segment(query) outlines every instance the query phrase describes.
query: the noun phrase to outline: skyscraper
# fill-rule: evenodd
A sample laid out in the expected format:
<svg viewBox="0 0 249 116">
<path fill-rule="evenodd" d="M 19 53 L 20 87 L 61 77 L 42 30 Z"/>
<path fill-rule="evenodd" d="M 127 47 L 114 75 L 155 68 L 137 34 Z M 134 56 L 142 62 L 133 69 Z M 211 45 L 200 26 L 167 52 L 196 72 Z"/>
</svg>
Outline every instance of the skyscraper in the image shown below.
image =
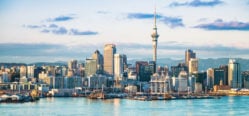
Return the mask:
<svg viewBox="0 0 249 116">
<path fill-rule="evenodd" d="M 27 67 L 23 65 L 20 67 L 20 78 L 25 77 L 26 79 L 27 73 Z"/>
<path fill-rule="evenodd" d="M 191 50 L 192 49 L 187 49 L 185 52 L 185 62 L 186 66 L 189 66 L 189 62 L 191 58 L 196 58 L 196 53 Z"/>
<path fill-rule="evenodd" d="M 149 82 L 151 80 L 151 76 L 153 73 L 154 68 L 150 66 L 148 62 L 144 61 L 136 61 L 136 66 L 137 80 L 140 81 L 144 81 Z"/>
<path fill-rule="evenodd" d="M 151 35 L 152 39 L 153 53 L 153 60 L 155 63 L 156 65 L 157 57 L 157 41 L 159 36 L 157 32 L 156 18 L 157 14 L 156 16 L 156 10 L 155 8 L 154 17 L 154 26 L 153 31 Z"/>
<path fill-rule="evenodd" d="M 103 56 L 97 49 L 92 55 L 92 59 L 95 59 L 97 63 L 97 73 L 102 73 L 103 71 Z"/>
<path fill-rule="evenodd" d="M 228 65 L 220 65 L 222 66 L 218 67 L 224 71 L 224 80 L 223 84 L 226 85 L 228 85 Z"/>
<path fill-rule="evenodd" d="M 106 44 L 104 47 L 104 71 L 105 73 L 113 76 L 114 74 L 114 55 L 116 52 L 116 45 L 112 44 Z"/>
<path fill-rule="evenodd" d="M 234 60 L 230 59 L 229 61 L 228 68 L 228 85 L 232 88 L 240 88 L 242 87 L 242 83 L 240 68 L 240 64 Z"/>
<path fill-rule="evenodd" d="M 77 60 L 72 60 L 68 62 L 68 69 L 71 70 L 76 70 L 77 68 Z"/>
<path fill-rule="evenodd" d="M 75 75 L 77 70 L 77 60 L 70 60 L 68 63 L 68 76 L 70 77 Z"/>
<path fill-rule="evenodd" d="M 27 77 L 30 78 L 34 78 L 34 74 L 35 66 L 34 65 L 32 66 L 27 66 Z"/>
<path fill-rule="evenodd" d="M 94 59 L 86 59 L 85 70 L 85 72 L 87 77 L 92 75 L 95 74 L 96 74 L 97 70 L 97 61 Z"/>
<path fill-rule="evenodd" d="M 249 89 L 249 71 L 243 71 L 241 74 L 243 81 L 243 87 Z"/>
<path fill-rule="evenodd" d="M 192 73 L 198 72 L 198 59 L 194 58 L 191 58 L 189 62 L 188 69 L 189 67 L 189 74 L 194 74 Z"/>
<path fill-rule="evenodd" d="M 208 68 L 210 69 L 207 69 L 206 73 L 207 71 L 207 83 L 208 89 L 213 88 L 214 82 L 214 69 L 212 68 Z"/>
<path fill-rule="evenodd" d="M 123 62 L 124 70 L 126 70 L 128 68 L 127 57 L 124 53 L 123 56 Z"/>
<path fill-rule="evenodd" d="M 114 57 L 114 65 L 115 63 L 114 67 L 115 71 L 114 69 L 114 74 L 115 80 L 122 80 L 121 76 L 122 78 L 121 74 L 122 76 L 124 69 L 124 62 L 123 55 L 119 54 L 115 54 Z"/>
</svg>

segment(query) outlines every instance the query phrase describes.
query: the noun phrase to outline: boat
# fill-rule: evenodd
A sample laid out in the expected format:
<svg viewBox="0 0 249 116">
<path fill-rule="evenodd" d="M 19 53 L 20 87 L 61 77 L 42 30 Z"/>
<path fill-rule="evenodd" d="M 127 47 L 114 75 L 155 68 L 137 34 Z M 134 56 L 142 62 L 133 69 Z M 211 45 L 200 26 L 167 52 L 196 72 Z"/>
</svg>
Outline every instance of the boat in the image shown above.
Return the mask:
<svg viewBox="0 0 249 116">
<path fill-rule="evenodd" d="M 105 99 L 106 98 L 104 93 L 101 91 L 94 91 L 87 97 L 90 99 Z"/>
<path fill-rule="evenodd" d="M 149 97 L 145 96 L 136 96 L 135 95 L 134 100 L 146 101 L 150 101 L 153 100 Z"/>
</svg>

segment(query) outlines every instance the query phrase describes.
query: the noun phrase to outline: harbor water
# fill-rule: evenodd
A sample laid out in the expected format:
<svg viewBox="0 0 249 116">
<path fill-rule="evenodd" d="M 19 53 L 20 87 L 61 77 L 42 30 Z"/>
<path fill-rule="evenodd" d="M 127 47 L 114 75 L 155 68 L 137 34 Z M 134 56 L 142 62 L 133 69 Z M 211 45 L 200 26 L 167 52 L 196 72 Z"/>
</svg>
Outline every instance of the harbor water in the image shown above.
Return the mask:
<svg viewBox="0 0 249 116">
<path fill-rule="evenodd" d="M 42 98 L 38 101 L 34 102 L 20 103 L 0 103 L 0 116 L 31 116 L 35 115 L 42 116 L 49 116 L 74 115 L 80 116 L 84 115 L 101 116 L 103 115 L 108 116 L 150 116 L 181 115 L 185 115 L 189 116 L 196 115 L 196 116 L 203 115 L 213 116 L 217 115 L 224 116 L 222 115 L 240 116 L 244 116 L 249 115 L 249 96 L 228 96 L 224 97 L 221 97 L 221 99 L 205 99 L 173 100 L 151 101 L 142 101 L 126 99 L 118 99 L 96 100 L 79 97 L 77 98 L 68 97 L 56 98 Z"/>
</svg>

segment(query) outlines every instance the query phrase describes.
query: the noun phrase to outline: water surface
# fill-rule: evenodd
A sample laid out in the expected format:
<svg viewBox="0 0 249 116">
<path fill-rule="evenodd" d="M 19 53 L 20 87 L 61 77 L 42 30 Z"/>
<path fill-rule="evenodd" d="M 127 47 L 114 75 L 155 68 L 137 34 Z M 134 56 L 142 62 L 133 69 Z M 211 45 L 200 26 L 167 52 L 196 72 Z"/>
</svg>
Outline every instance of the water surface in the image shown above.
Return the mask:
<svg viewBox="0 0 249 116">
<path fill-rule="evenodd" d="M 84 115 L 97 116 L 101 115 L 128 116 L 144 116 L 151 115 L 155 116 L 160 115 L 185 115 L 189 116 L 194 115 L 206 115 L 211 116 L 216 115 L 225 116 L 223 115 L 249 116 L 249 96 L 235 96 L 233 97 L 223 97 L 220 99 L 207 99 L 185 100 L 180 100 L 158 101 L 140 101 L 125 99 L 120 99 L 98 100 L 93 100 L 85 98 L 43 98 L 36 102 L 20 103 L 4 103 L 0 104 L 0 115 L 3 116 L 17 116 L 15 115 L 24 116 L 36 115 L 47 116 L 75 115 L 80 116 Z"/>
</svg>

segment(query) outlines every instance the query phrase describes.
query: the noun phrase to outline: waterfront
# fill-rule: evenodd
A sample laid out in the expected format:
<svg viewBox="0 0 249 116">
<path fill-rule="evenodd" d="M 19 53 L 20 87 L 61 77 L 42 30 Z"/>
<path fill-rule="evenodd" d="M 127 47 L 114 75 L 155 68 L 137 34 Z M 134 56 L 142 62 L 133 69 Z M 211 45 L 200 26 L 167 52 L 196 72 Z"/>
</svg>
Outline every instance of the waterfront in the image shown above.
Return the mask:
<svg viewBox="0 0 249 116">
<path fill-rule="evenodd" d="M 125 99 L 118 99 L 98 100 L 94 100 L 80 97 L 78 98 L 64 97 L 66 98 L 43 98 L 36 102 L 18 103 L 6 103 L 0 104 L 0 114 L 3 116 L 22 115 L 20 116 L 27 115 L 58 115 L 104 115 L 121 115 L 125 116 L 142 115 L 155 115 L 153 116 L 160 115 L 237 115 L 241 116 L 244 115 L 248 115 L 249 100 L 249 96 L 226 96 L 219 99 L 208 99 L 186 100 L 175 100 L 153 101 L 141 101 Z"/>
</svg>

